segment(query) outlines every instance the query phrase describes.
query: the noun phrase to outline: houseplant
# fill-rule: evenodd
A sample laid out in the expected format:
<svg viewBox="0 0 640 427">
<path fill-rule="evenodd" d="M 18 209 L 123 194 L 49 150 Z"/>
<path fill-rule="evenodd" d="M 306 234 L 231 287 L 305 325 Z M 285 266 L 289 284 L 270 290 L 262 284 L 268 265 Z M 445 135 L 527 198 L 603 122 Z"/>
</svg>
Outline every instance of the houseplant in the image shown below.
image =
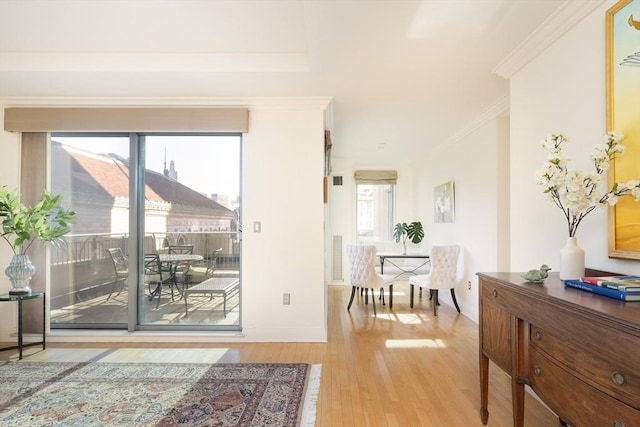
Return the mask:
<svg viewBox="0 0 640 427">
<path fill-rule="evenodd" d="M 417 244 L 423 240 L 424 236 L 424 230 L 422 225 L 420 221 L 416 221 L 409 224 L 405 223 L 397 223 L 394 228 L 394 232 L 393 236 L 396 242 L 402 241 L 403 247 L 403 255 L 406 255 L 406 242 L 408 238 L 412 243 Z"/>
<path fill-rule="evenodd" d="M 575 235 L 579 225 L 585 217 L 597 207 L 607 205 L 615 205 L 621 196 L 631 195 L 636 201 L 640 200 L 640 179 L 614 183 L 609 191 L 601 192 L 600 186 L 604 172 L 608 170 L 611 161 L 624 153 L 624 147 L 620 142 L 624 136 L 619 132 L 612 131 L 606 134 L 602 143 L 595 146 L 591 154 L 595 169 L 591 172 L 577 170 L 569 172 L 568 165 L 568 159 L 564 157 L 562 144 L 569 141 L 567 136 L 561 133 L 553 133 L 547 136 L 542 142 L 542 147 L 548 150 L 549 154 L 541 169 L 536 172 L 536 181 L 541 185 L 551 201 L 562 210 L 567 222 L 568 230 L 568 238 L 567 245 L 561 250 L 560 279 L 578 279 L 584 275 L 584 251 L 578 247 Z"/>
<path fill-rule="evenodd" d="M 17 192 L 10 192 L 4 187 L 0 187 L 0 215 L 1 227 L 0 236 L 11 248 L 14 254 L 12 259 L 5 272 L 12 284 L 11 294 L 30 294 L 29 282 L 35 272 L 35 268 L 30 262 L 27 252 L 33 243 L 37 241 L 58 246 L 64 243 L 64 235 L 69 231 L 75 212 L 63 209 L 61 205 L 62 195 L 53 195 L 45 190 L 35 205 L 29 206 L 22 203 Z"/>
</svg>

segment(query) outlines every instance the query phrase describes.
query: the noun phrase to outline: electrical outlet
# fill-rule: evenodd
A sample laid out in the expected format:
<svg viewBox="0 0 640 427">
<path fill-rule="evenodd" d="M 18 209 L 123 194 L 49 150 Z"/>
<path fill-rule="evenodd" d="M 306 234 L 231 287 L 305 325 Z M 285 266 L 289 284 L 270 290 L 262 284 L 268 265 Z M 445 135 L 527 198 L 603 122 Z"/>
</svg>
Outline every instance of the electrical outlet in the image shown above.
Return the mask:
<svg viewBox="0 0 640 427">
<path fill-rule="evenodd" d="M 290 305 L 290 294 L 288 293 L 283 293 L 283 305 Z"/>
<path fill-rule="evenodd" d="M 468 284 L 468 290 L 471 290 L 472 287 L 471 282 L 469 279 Z"/>
</svg>

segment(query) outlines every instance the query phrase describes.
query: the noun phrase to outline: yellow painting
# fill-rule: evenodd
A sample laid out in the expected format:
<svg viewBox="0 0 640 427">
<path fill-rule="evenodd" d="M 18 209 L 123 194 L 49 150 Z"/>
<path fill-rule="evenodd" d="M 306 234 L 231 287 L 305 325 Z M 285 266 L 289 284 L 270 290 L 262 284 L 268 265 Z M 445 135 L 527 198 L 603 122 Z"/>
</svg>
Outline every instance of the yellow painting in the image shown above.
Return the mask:
<svg viewBox="0 0 640 427">
<path fill-rule="evenodd" d="M 640 175 L 640 0 L 621 0 L 606 12 L 606 63 L 607 93 L 607 131 L 615 130 L 624 133 L 623 144 L 626 150 L 623 156 L 616 158 L 609 172 L 610 184 L 637 179 Z M 634 201 L 632 197 L 622 197 L 616 205 L 609 210 L 609 258 L 640 259 L 640 202 Z"/>
</svg>

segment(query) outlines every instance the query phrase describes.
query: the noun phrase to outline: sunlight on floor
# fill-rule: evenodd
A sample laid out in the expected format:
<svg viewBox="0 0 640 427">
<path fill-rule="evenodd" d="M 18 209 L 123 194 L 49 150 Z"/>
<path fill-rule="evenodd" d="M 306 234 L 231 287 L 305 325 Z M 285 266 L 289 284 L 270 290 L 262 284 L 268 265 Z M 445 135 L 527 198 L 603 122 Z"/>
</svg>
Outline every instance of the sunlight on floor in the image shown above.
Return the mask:
<svg viewBox="0 0 640 427">
<path fill-rule="evenodd" d="M 427 322 L 432 322 L 433 320 L 429 317 L 421 313 L 395 313 L 391 312 L 389 313 L 378 313 L 376 317 L 387 320 L 397 321 L 403 324 L 421 324 Z"/>
<path fill-rule="evenodd" d="M 386 340 L 386 347 L 391 349 L 396 348 L 445 348 L 446 346 L 442 340 L 438 339 L 402 339 L 398 340 Z"/>
</svg>

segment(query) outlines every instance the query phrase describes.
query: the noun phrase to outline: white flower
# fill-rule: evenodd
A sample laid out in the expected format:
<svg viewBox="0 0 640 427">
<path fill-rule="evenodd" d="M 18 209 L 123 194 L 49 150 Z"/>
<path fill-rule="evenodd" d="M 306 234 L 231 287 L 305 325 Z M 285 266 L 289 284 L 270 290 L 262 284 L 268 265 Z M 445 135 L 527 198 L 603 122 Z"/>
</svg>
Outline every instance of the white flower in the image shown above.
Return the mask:
<svg viewBox="0 0 640 427">
<path fill-rule="evenodd" d="M 604 137 L 604 142 L 594 147 L 590 157 L 594 161 L 595 172 L 568 171 L 568 160 L 564 156 L 562 150 L 562 143 L 569 141 L 568 137 L 561 133 L 550 133 L 541 143 L 542 147 L 548 150 L 547 160 L 536 173 L 536 182 L 543 187 L 545 193 L 549 195 L 550 200 L 563 210 L 568 224 L 569 236 L 574 236 L 578 226 L 584 217 L 597 207 L 608 204 L 612 206 L 616 204 L 621 196 L 631 195 L 636 201 L 640 201 L 640 180 L 631 180 L 626 183 L 615 183 L 609 192 L 600 195 L 598 188 L 602 180 L 602 175 L 610 166 L 610 161 L 616 157 L 624 154 L 625 148 L 620 142 L 624 137 L 622 133 L 615 131 L 610 131 Z"/>
</svg>

